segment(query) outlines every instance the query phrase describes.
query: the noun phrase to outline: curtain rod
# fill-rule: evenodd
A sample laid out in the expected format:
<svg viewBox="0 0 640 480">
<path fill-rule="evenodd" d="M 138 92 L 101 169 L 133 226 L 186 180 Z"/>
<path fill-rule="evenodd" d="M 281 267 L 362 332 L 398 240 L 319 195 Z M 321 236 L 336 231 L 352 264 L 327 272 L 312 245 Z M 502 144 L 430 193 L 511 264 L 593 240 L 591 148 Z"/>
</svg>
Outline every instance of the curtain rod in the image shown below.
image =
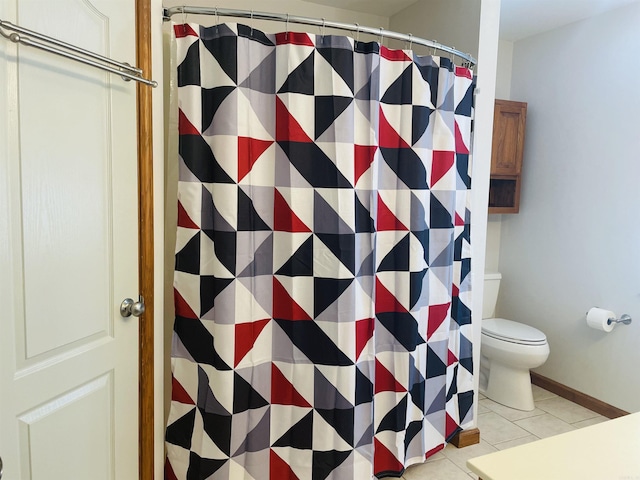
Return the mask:
<svg viewBox="0 0 640 480">
<path fill-rule="evenodd" d="M 331 28 L 386 37 L 432 48 L 452 54 L 463 59 L 471 66 L 477 65 L 476 59 L 470 55 L 459 51 L 454 48 L 408 34 L 403 34 L 392 31 L 387 31 L 382 28 L 376 28 L 360 26 L 356 23 L 352 24 L 338 22 L 321 19 L 277 13 L 263 12 L 235 9 L 186 6 L 163 8 L 163 21 L 169 21 L 174 14 L 188 14 L 209 15 L 244 18 L 292 23 Z"/>
<path fill-rule="evenodd" d="M 0 35 L 14 43 L 36 48 L 72 60 L 115 74 L 119 75 L 126 81 L 133 80 L 153 87 L 157 87 L 157 82 L 142 77 L 143 71 L 126 63 L 118 62 L 109 58 L 81 48 L 24 28 L 7 21 L 0 19 L 0 27 L 17 33 L 6 34 L 0 28 Z M 38 40 L 32 40 L 33 37 Z"/>
</svg>

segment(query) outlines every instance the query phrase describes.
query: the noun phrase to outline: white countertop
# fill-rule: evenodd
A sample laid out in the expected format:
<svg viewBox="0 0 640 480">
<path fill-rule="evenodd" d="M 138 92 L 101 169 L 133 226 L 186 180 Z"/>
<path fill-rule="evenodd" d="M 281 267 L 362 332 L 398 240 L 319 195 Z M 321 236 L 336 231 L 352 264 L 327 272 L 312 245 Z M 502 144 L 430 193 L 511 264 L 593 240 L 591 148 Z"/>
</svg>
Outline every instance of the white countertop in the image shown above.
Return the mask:
<svg viewBox="0 0 640 480">
<path fill-rule="evenodd" d="M 640 413 L 635 413 L 588 427 L 468 460 L 466 465 L 483 480 L 640 480 Z"/>
</svg>

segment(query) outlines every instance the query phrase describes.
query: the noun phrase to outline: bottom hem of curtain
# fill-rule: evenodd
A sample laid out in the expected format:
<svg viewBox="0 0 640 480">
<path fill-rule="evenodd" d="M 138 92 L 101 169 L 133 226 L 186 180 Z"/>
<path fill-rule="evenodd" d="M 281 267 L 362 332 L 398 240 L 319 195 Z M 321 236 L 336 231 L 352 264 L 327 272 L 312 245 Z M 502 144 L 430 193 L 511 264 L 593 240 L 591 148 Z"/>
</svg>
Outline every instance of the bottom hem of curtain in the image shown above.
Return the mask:
<svg viewBox="0 0 640 480">
<path fill-rule="evenodd" d="M 389 478 L 401 478 L 404 473 L 407 469 L 403 469 L 400 471 L 389 471 L 377 473 L 374 477 L 378 479 Z"/>
</svg>

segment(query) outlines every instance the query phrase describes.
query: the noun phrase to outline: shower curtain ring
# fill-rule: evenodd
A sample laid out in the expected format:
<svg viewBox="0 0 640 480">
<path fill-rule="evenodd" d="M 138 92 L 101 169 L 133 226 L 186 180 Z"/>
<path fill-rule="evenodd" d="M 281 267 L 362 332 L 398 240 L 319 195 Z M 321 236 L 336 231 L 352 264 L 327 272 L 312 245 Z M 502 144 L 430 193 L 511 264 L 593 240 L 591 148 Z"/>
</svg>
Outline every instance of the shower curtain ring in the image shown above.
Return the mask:
<svg viewBox="0 0 640 480">
<path fill-rule="evenodd" d="M 380 27 L 379 31 L 379 42 L 382 47 L 383 44 L 383 27 Z"/>
<path fill-rule="evenodd" d="M 285 35 L 285 39 L 287 39 L 288 41 L 289 23 L 289 18 L 290 16 L 288 12 L 286 15 L 286 20 Z"/>
<path fill-rule="evenodd" d="M 437 50 L 438 44 L 436 40 L 432 40 L 433 46 L 433 54 L 431 55 L 436 56 L 437 54 Z"/>
<path fill-rule="evenodd" d="M 322 18 L 321 37 L 322 35 L 323 39 L 324 41 L 325 31 L 326 22 L 325 18 Z"/>
<path fill-rule="evenodd" d="M 254 11 L 252 8 L 250 15 L 250 35 L 252 38 L 253 34 L 253 23 Z"/>
<path fill-rule="evenodd" d="M 413 49 L 412 48 L 413 38 L 412 39 L 413 35 L 412 33 L 407 34 L 409 35 L 409 50 Z"/>
<path fill-rule="evenodd" d="M 216 32 L 218 31 L 219 17 L 218 12 L 218 8 L 216 5 L 215 10 L 215 22 Z"/>
<path fill-rule="evenodd" d="M 359 23 L 356 22 L 355 24 L 357 28 L 356 33 L 356 41 L 359 42 L 360 40 L 360 27 Z"/>
<path fill-rule="evenodd" d="M 182 23 L 185 24 L 186 22 L 186 17 L 185 8 L 184 4 L 181 8 L 182 16 Z"/>
</svg>

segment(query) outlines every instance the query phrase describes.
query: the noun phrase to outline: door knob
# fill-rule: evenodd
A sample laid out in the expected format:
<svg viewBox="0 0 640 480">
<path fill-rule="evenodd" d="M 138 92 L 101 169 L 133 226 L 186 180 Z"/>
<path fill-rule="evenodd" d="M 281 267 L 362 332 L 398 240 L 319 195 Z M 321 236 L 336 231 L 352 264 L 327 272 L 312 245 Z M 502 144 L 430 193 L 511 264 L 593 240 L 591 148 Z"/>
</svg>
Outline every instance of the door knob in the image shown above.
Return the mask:
<svg viewBox="0 0 640 480">
<path fill-rule="evenodd" d="M 144 298 L 140 295 L 139 297 L 139 301 L 135 302 L 133 299 L 129 298 L 124 299 L 120 307 L 120 312 L 122 317 L 128 317 L 132 315 L 138 317 L 142 315 L 145 310 Z"/>
</svg>

